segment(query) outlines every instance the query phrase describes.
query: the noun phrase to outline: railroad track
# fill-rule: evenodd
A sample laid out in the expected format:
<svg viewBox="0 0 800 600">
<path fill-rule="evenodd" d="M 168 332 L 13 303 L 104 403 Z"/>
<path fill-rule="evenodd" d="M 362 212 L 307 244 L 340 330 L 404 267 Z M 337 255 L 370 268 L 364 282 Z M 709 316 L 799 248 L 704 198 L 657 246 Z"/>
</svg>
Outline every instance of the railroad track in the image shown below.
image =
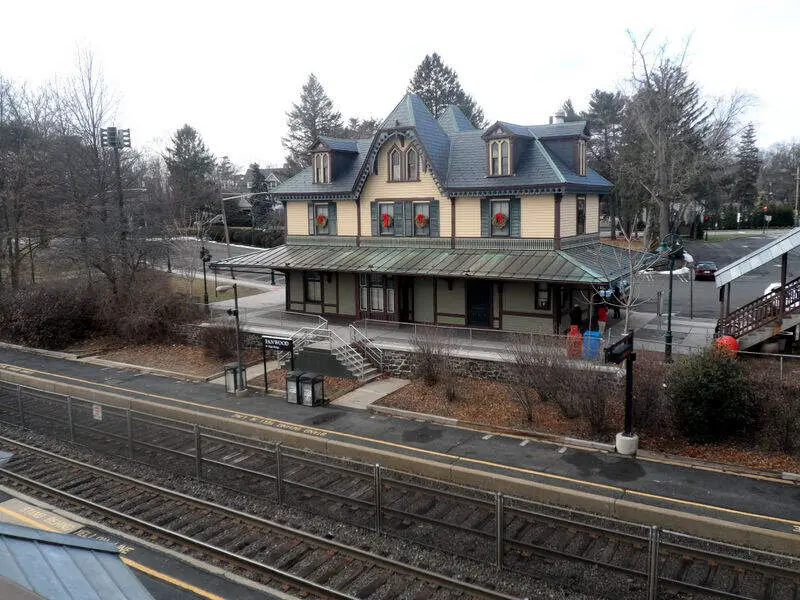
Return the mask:
<svg viewBox="0 0 800 600">
<path fill-rule="evenodd" d="M 92 421 L 91 404 L 73 399 L 66 418 L 63 407 L 52 394 L 33 391 L 25 418 L 14 417 L 18 404 L 4 402 L 0 386 L 0 420 L 4 420 L 90 447 L 165 469 L 172 470 L 258 498 L 272 500 L 333 519 L 502 569 L 547 580 L 557 586 L 617 598 L 623 589 L 633 597 L 642 597 L 653 580 L 650 574 L 657 565 L 658 587 L 706 597 L 769 600 L 800 600 L 800 560 L 744 549 L 669 532 L 656 532 L 642 526 L 433 481 L 359 463 L 319 456 L 166 419 L 114 409 L 102 421 Z M 601 590 L 595 589 L 586 569 L 599 569 L 616 583 Z"/>
<path fill-rule="evenodd" d="M 0 478 L 14 487 L 59 503 L 96 520 L 111 521 L 117 529 L 121 525 L 139 535 L 157 536 L 160 543 L 188 547 L 262 583 L 279 582 L 299 592 L 321 598 L 346 599 L 374 599 L 407 598 L 417 600 L 453 600 L 462 599 L 511 600 L 511 596 L 457 580 L 360 550 L 295 529 L 219 505 L 137 480 L 4 437 L 0 437 L 0 447 L 15 454 L 0 470 Z"/>
</svg>

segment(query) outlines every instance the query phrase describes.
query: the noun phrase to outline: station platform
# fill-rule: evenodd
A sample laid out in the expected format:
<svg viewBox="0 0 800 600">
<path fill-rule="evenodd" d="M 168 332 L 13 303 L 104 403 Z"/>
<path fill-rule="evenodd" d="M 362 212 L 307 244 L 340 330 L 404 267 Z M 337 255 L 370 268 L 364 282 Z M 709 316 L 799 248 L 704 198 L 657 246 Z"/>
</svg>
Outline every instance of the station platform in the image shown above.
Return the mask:
<svg viewBox="0 0 800 600">
<path fill-rule="evenodd" d="M 568 440 L 548 440 L 469 429 L 444 422 L 430 422 L 342 406 L 330 405 L 311 407 L 287 403 L 283 394 L 232 396 L 218 385 L 174 379 L 130 370 L 96 365 L 8 348 L 0 348 L 0 380 L 7 373 L 20 373 L 48 381 L 58 382 L 240 421 L 278 432 L 295 432 L 360 448 L 363 457 L 370 449 L 383 456 L 398 455 L 429 464 L 452 465 L 486 476 L 547 487 L 557 503 L 570 506 L 569 498 L 597 499 L 606 506 L 625 507 L 613 516 L 690 532 L 696 535 L 750 545 L 800 556 L 800 478 L 793 474 L 738 472 L 721 465 L 701 464 L 655 457 L 626 457 L 597 445 L 593 447 Z M 738 530 L 735 539 L 720 538 L 721 525 Z M 564 503 L 558 501 L 558 490 L 563 490 Z"/>
</svg>

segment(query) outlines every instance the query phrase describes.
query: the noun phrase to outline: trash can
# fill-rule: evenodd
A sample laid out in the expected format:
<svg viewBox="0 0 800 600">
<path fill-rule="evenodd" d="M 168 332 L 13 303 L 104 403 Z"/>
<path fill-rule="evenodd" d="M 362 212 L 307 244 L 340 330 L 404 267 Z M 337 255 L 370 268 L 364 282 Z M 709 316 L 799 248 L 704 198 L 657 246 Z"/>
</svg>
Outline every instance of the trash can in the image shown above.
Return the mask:
<svg viewBox="0 0 800 600">
<path fill-rule="evenodd" d="M 601 333 L 598 331 L 588 331 L 584 333 L 583 340 L 583 358 L 592 360 L 598 358 L 602 340 Z"/>
<path fill-rule="evenodd" d="M 224 373 L 225 389 L 227 393 L 235 393 L 238 388 L 238 363 L 230 363 L 225 365 L 224 366 Z"/>
<path fill-rule="evenodd" d="M 324 399 L 324 376 L 314 373 L 304 373 L 299 379 L 299 386 L 301 395 L 301 399 L 300 403 L 307 406 L 316 406 L 322 404 Z"/>
<path fill-rule="evenodd" d="M 577 325 L 571 325 L 567 334 L 567 358 L 580 358 L 581 354 L 581 335 L 579 332 Z"/>
<path fill-rule="evenodd" d="M 300 384 L 300 378 L 304 373 L 300 371 L 288 371 L 286 377 L 286 392 L 287 402 L 293 404 L 299 404 L 301 396 L 299 388 Z"/>
</svg>

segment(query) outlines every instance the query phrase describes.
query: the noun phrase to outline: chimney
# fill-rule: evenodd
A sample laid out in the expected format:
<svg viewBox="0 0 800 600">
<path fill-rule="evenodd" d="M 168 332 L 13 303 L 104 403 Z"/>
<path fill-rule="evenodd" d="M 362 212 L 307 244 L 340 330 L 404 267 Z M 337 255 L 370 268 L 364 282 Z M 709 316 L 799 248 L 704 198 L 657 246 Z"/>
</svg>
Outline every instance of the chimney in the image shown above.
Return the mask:
<svg viewBox="0 0 800 600">
<path fill-rule="evenodd" d="M 555 124 L 564 123 L 565 121 L 565 114 L 562 110 L 558 110 L 555 114 L 555 115 L 550 118 L 550 124 Z"/>
</svg>

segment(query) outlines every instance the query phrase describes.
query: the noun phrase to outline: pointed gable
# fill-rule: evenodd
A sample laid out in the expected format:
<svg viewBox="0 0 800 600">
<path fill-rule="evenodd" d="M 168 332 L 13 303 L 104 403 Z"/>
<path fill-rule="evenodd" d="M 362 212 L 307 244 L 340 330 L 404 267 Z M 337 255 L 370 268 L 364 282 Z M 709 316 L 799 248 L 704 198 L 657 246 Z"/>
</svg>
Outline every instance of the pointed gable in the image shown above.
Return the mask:
<svg viewBox="0 0 800 600">
<path fill-rule="evenodd" d="M 381 126 L 382 131 L 398 129 L 413 129 L 427 156 L 439 181 L 446 182 L 450 144 L 450 140 L 447 134 L 421 99 L 416 94 L 408 93 L 400 102 L 385 120 Z"/>
<path fill-rule="evenodd" d="M 457 105 L 448 105 L 443 114 L 439 117 L 438 122 L 444 131 L 449 134 L 466 131 L 472 131 L 476 129 Z"/>
</svg>

